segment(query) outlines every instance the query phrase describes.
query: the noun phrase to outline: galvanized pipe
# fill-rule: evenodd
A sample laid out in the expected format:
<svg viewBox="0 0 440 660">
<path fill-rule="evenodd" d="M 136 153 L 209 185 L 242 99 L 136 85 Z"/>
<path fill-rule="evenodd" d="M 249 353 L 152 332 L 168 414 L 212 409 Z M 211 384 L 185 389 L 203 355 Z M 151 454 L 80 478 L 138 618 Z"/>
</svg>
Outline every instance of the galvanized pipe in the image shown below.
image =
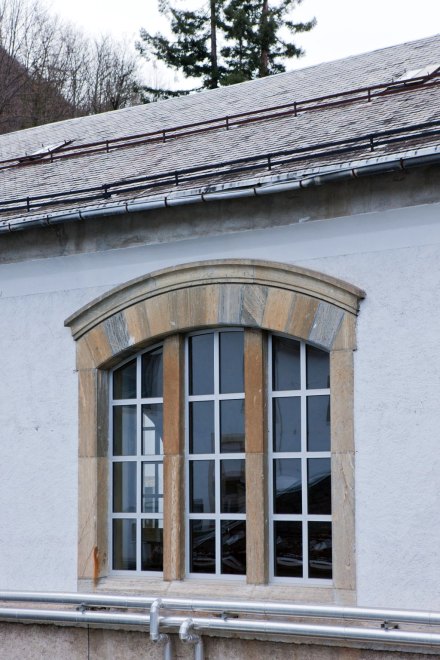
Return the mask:
<svg viewBox="0 0 440 660">
<path fill-rule="evenodd" d="M 256 614 L 264 616 L 287 616 L 379 621 L 384 622 L 440 625 L 440 612 L 428 611 L 354 607 L 331 605 L 314 605 L 285 602 L 250 601 L 215 599 L 158 598 L 145 596 L 121 596 L 101 594 L 62 593 L 54 592 L 0 592 L 0 602 L 32 602 L 62 604 L 69 604 L 88 607 L 108 607 L 142 609 L 149 609 L 153 603 L 160 601 L 160 607 L 169 610 L 176 610 L 193 613 L 202 611 L 222 613 L 247 614 Z"/>
<path fill-rule="evenodd" d="M 208 611 L 221 613 L 226 615 L 231 614 L 256 614 L 264 616 L 286 616 L 322 618 L 353 620 L 364 620 L 384 622 L 440 625 L 440 612 L 411 610 L 384 609 L 340 606 L 334 605 L 319 605 L 299 604 L 288 602 L 280 602 L 250 601 L 246 602 L 234 600 L 176 599 L 162 599 L 162 607 L 171 610 L 179 609 L 193 612 Z"/>
<path fill-rule="evenodd" d="M 406 646 L 420 646 L 439 649 L 440 645 L 440 633 L 425 633 L 383 628 L 374 629 L 370 628 L 328 625 L 322 625 L 258 620 L 209 618 L 191 618 L 192 627 L 200 633 L 217 632 L 235 632 L 271 635 L 284 635 L 322 639 L 330 639 L 345 642 L 376 642 L 382 644 L 390 644 Z M 173 629 L 186 620 L 181 617 L 165 617 L 161 619 L 161 626 Z"/>
<path fill-rule="evenodd" d="M 181 625 L 179 629 L 179 637 L 182 642 L 188 644 L 194 644 L 194 660 L 204 660 L 204 649 L 203 640 L 200 635 L 195 634 L 194 629 L 194 625 L 193 620 L 190 618 L 184 621 Z"/>
<path fill-rule="evenodd" d="M 75 605 L 89 607 L 106 607 L 142 609 L 149 609 L 156 597 L 123 596 L 107 594 L 88 593 L 88 594 L 64 592 L 26 592 L 6 591 L 0 593 L 0 602 L 23 602 L 63 604 Z"/>
<path fill-rule="evenodd" d="M 113 625 L 142 627 L 147 628 L 150 622 L 150 617 L 146 614 L 130 614 L 115 612 L 100 612 L 85 610 L 50 610 L 42 609 L 8 608 L 2 607 L 0 610 L 0 620 L 45 622 L 56 623 L 70 623 L 76 625 Z"/>
<path fill-rule="evenodd" d="M 163 655 L 164 660 L 173 660 L 174 656 L 173 653 L 172 642 L 170 636 L 160 632 L 159 628 L 160 626 L 160 618 L 161 598 L 154 600 L 150 608 L 150 639 L 156 643 L 164 644 Z"/>
<path fill-rule="evenodd" d="M 194 617 L 190 619 L 192 628 L 200 634 L 210 632 L 249 633 L 267 635 L 285 635 L 318 639 L 330 639 L 341 642 L 374 642 L 387 645 L 418 646 L 435 649 L 440 649 L 440 633 L 404 631 L 397 629 L 357 627 L 284 622 L 269 620 L 257 620 L 229 618 L 225 612 L 224 618 Z M 113 625 L 145 628 L 150 622 L 150 615 L 130 614 L 109 612 L 50 610 L 11 608 L 0 608 L 0 620 L 58 623 L 70 623 L 74 625 Z M 182 624 L 188 625 L 189 617 L 177 616 L 166 616 L 159 619 L 160 626 L 166 630 L 175 632 L 181 629 Z M 392 614 L 385 619 L 393 621 L 397 618 L 392 610 L 379 610 L 383 613 Z M 337 616 L 338 608 L 327 608 L 334 609 L 333 616 Z M 413 617 L 412 621 L 418 622 L 417 617 Z M 164 600 L 162 605 L 169 605 Z M 369 610 L 363 610 L 366 615 Z M 178 604 L 182 610 L 182 603 Z"/>
</svg>

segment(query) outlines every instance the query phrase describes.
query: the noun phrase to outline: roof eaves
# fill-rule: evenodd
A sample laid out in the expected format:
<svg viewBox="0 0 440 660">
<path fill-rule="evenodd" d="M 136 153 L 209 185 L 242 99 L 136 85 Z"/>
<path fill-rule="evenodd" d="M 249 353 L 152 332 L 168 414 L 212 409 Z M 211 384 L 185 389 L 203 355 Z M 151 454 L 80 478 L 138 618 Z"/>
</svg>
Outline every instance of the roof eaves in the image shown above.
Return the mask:
<svg viewBox="0 0 440 660">
<path fill-rule="evenodd" d="M 0 222 L 0 233 L 9 233 L 34 227 L 41 227 L 104 217 L 151 211 L 156 209 L 230 199 L 234 199 L 286 192 L 348 179 L 436 164 L 440 164 L 440 144 L 371 158 L 354 160 L 341 163 L 313 167 L 292 173 L 275 174 L 214 185 L 161 195 L 153 195 L 117 202 L 102 203 L 98 205 L 84 206 L 62 211 L 58 210 L 42 214 L 34 214 L 30 217 L 21 217 Z"/>
</svg>

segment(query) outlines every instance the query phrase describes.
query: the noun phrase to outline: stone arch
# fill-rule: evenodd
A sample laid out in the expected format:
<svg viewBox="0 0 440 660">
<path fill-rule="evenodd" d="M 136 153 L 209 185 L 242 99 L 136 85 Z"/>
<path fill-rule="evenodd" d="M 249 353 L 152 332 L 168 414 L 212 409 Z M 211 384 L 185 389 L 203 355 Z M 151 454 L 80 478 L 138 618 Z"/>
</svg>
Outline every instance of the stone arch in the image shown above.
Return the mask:
<svg viewBox="0 0 440 660">
<path fill-rule="evenodd" d="M 106 367 L 155 338 L 196 328 L 235 325 L 265 329 L 289 334 L 329 351 L 335 348 L 354 348 L 354 321 L 364 294 L 361 290 L 340 280 L 305 269 L 278 263 L 253 260 L 220 260 L 188 264 L 155 272 L 131 281 L 112 290 L 83 308 L 66 320 L 65 324 L 71 328 L 73 336 L 78 342 L 80 366 L 84 366 L 83 359 L 87 361 L 89 367 Z"/>
</svg>

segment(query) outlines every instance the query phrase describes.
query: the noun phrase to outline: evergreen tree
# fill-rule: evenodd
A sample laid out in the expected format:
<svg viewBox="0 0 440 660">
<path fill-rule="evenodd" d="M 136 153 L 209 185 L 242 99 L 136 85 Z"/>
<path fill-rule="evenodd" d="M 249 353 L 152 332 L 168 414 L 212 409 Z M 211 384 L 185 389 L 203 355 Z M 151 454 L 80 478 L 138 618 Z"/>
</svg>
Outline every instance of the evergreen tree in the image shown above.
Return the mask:
<svg viewBox="0 0 440 660">
<path fill-rule="evenodd" d="M 310 31 L 316 23 L 314 19 L 304 23 L 296 23 L 289 19 L 290 13 L 302 0 L 251 0 L 229 0 L 224 9 L 224 22 L 222 26 L 226 44 L 221 51 L 224 58 L 227 72 L 223 78 L 222 84 L 229 84 L 259 77 L 263 77 L 285 71 L 284 60 L 301 56 L 304 52 L 289 38 L 298 33 Z"/>
<path fill-rule="evenodd" d="M 172 6 L 170 0 L 159 0 L 160 11 L 170 17 L 170 25 L 175 41 L 170 40 L 160 34 L 152 35 L 145 30 L 141 31 L 142 43 L 137 46 L 142 54 L 155 57 L 171 67 L 182 71 L 186 77 L 202 78 L 204 88 L 214 88 L 285 71 L 284 59 L 301 56 L 304 52 L 290 39 L 294 34 L 311 30 L 315 24 L 315 19 L 304 23 L 296 23 L 289 19 L 291 11 L 303 0 L 210 0 L 199 10 L 190 11 Z M 165 96 L 167 91 L 160 90 Z"/>
<path fill-rule="evenodd" d="M 215 88 L 219 86 L 220 78 L 224 72 L 223 68 L 218 65 L 217 33 L 220 23 L 220 16 L 225 0 L 209 0 L 209 7 L 191 11 L 177 8 L 172 6 L 169 0 L 159 0 L 159 8 L 161 13 L 170 17 L 170 28 L 176 40 L 172 41 L 158 33 L 153 35 L 142 29 L 141 34 L 142 43 L 137 44 L 138 50 L 147 57 L 153 56 L 172 68 L 182 71 L 186 77 L 202 78 L 204 88 Z"/>
</svg>

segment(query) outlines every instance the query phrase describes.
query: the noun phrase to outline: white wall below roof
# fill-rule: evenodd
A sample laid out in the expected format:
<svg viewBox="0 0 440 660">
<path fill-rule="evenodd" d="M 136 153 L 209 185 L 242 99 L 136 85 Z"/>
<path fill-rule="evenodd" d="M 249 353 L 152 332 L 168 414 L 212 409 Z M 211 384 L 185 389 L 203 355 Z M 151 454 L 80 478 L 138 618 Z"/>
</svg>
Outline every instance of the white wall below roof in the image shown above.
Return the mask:
<svg viewBox="0 0 440 660">
<path fill-rule="evenodd" d="M 358 323 L 358 351 L 355 357 L 356 493 L 358 596 L 359 605 L 440 609 L 440 578 L 436 550 L 440 545 L 436 480 L 439 470 L 438 431 L 440 427 L 438 326 L 439 314 L 435 296 L 440 287 L 440 245 L 439 204 L 265 230 L 137 248 L 0 266 L 0 332 L 1 340 L 0 419 L 0 441 L 2 532 L 0 539 L 0 579 L 3 589 L 74 589 L 76 583 L 77 431 L 76 376 L 74 372 L 74 343 L 63 323 L 65 317 L 110 287 L 155 269 L 193 260 L 232 257 L 254 257 L 300 264 L 345 279 L 367 290 Z"/>
</svg>

